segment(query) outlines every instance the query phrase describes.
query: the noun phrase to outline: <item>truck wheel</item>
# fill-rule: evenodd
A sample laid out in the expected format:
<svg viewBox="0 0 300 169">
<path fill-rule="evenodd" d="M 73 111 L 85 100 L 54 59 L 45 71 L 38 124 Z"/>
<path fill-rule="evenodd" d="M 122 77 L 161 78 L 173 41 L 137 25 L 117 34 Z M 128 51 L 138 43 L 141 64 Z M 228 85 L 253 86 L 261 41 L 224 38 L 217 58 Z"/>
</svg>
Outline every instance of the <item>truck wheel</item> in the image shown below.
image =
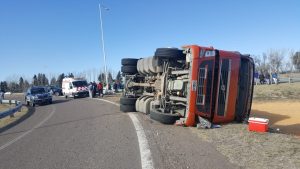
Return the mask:
<svg viewBox="0 0 300 169">
<path fill-rule="evenodd" d="M 120 100 L 120 104 L 125 105 L 135 105 L 137 98 L 133 98 L 121 97 Z"/>
<path fill-rule="evenodd" d="M 164 124 L 173 124 L 177 121 L 175 120 L 179 120 L 181 116 L 176 114 L 173 114 L 163 113 L 156 109 L 152 109 L 150 112 L 150 118 L 154 120 L 158 121 Z"/>
<path fill-rule="evenodd" d="M 124 58 L 121 60 L 121 64 L 124 66 L 137 66 L 137 63 L 138 59 L 132 58 Z"/>
<path fill-rule="evenodd" d="M 126 74 L 136 74 L 137 72 L 137 67 L 135 66 L 122 66 L 121 68 L 121 72 L 125 73 Z"/>
<path fill-rule="evenodd" d="M 140 100 L 138 99 L 137 98 L 135 105 L 136 111 L 139 112 L 140 112 L 139 105 Z"/>
<path fill-rule="evenodd" d="M 153 98 L 147 98 L 149 99 L 145 100 L 144 104 L 145 110 L 145 114 L 150 114 L 150 108 L 151 104 L 150 106 L 151 102 L 152 100 L 153 102 Z"/>
<path fill-rule="evenodd" d="M 183 51 L 176 48 L 157 48 L 155 54 L 156 57 L 171 58 L 176 58 L 183 59 L 184 57 Z"/>
<path fill-rule="evenodd" d="M 125 112 L 135 112 L 136 110 L 135 109 L 135 105 L 125 105 L 121 104 L 120 107 L 120 111 Z"/>
</svg>

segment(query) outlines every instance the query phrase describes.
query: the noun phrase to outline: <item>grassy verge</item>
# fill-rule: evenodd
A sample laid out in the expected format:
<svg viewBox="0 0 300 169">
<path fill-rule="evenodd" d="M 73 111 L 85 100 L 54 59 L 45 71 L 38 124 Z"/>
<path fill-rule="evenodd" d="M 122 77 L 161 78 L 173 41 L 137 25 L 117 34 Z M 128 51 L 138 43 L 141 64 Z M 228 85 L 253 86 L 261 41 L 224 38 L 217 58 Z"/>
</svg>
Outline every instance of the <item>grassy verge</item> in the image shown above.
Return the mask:
<svg viewBox="0 0 300 169">
<path fill-rule="evenodd" d="M 21 111 L 22 112 L 16 112 L 14 115 L 14 117 L 7 116 L 7 117 L 0 119 L 0 128 L 2 128 L 16 121 L 25 115 L 26 115 L 27 111 L 28 113 L 28 108 L 26 106 L 22 106 Z M 7 106 L 8 106 L 10 105 L 5 105 Z M 1 106 L 3 109 L 2 105 Z M 2 104 L 4 105 L 6 104 Z"/>
<path fill-rule="evenodd" d="M 257 85 L 254 87 L 254 91 L 253 100 L 256 101 L 269 100 L 267 101 L 278 100 L 287 100 L 285 99 L 294 100 L 300 100 L 300 83 L 294 83 L 288 84 L 290 83 L 284 83 L 286 84 L 282 84 L 274 85 L 275 84 L 269 85 Z"/>
<path fill-rule="evenodd" d="M 10 104 L 12 105 L 8 104 L 0 104 L 0 112 L 2 112 L 10 109 L 15 107 L 15 104 Z"/>
</svg>

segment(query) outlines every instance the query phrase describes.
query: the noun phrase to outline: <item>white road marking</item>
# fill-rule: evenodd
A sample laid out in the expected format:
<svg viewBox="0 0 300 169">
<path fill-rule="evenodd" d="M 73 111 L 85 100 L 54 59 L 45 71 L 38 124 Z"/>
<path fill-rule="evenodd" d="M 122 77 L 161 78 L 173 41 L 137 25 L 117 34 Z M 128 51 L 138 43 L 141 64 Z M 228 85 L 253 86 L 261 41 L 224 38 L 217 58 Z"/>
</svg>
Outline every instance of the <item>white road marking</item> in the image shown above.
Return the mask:
<svg viewBox="0 0 300 169">
<path fill-rule="evenodd" d="M 51 118 L 55 112 L 56 109 L 55 106 L 52 105 L 53 110 L 51 112 L 48 116 L 39 123 L 36 125 L 31 129 L 25 132 L 14 139 L 6 143 L 0 147 L 0 151 L 11 145 L 16 142 L 22 138 L 26 136 L 36 129 L 38 128 Z"/>
<path fill-rule="evenodd" d="M 152 158 L 151 152 L 149 146 L 148 141 L 145 134 L 144 130 L 141 124 L 136 116 L 136 114 L 132 113 L 127 113 L 129 116 L 135 128 L 137 134 L 139 146 L 141 161 L 142 169 L 154 169 L 154 164 Z M 117 103 L 115 103 L 107 100 L 101 99 L 96 99 L 98 100 L 106 102 L 113 104 L 117 106 L 121 106 Z"/>
</svg>

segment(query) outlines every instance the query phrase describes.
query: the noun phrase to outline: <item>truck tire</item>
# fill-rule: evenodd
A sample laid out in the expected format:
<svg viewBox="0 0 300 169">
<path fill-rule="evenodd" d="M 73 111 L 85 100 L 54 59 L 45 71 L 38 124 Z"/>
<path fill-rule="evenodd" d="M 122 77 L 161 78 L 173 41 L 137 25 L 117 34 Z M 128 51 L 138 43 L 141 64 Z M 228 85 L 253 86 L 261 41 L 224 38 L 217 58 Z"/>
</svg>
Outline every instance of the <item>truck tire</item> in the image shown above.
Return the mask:
<svg viewBox="0 0 300 169">
<path fill-rule="evenodd" d="M 135 112 L 136 110 L 135 109 L 135 105 L 122 105 L 121 103 L 120 107 L 120 111 L 125 112 Z"/>
<path fill-rule="evenodd" d="M 121 60 L 121 64 L 124 66 L 137 66 L 138 59 L 132 58 L 124 58 Z"/>
<path fill-rule="evenodd" d="M 151 102 L 152 100 L 153 102 L 153 98 L 147 98 L 149 99 L 145 100 L 144 104 L 145 110 L 145 114 L 150 114 L 150 108 L 151 104 L 150 106 Z"/>
<path fill-rule="evenodd" d="M 139 71 L 137 71 L 137 67 L 135 66 L 122 66 L 121 68 L 121 72 L 125 73 L 126 74 L 135 74 Z"/>
<path fill-rule="evenodd" d="M 135 105 L 137 98 L 133 98 L 121 97 L 120 100 L 120 104 L 125 105 Z"/>
<path fill-rule="evenodd" d="M 150 112 L 150 118 L 154 120 L 158 121 L 164 124 L 173 124 L 177 121 L 175 120 L 179 120 L 181 116 L 176 114 L 173 114 L 163 113 L 156 109 L 152 109 Z"/>
<path fill-rule="evenodd" d="M 140 112 L 139 106 L 139 102 L 140 100 L 138 98 L 135 104 L 135 107 L 137 112 Z"/>
<path fill-rule="evenodd" d="M 180 59 L 185 57 L 184 56 L 183 51 L 176 48 L 157 48 L 155 54 L 156 57 L 171 58 L 176 58 Z"/>
</svg>

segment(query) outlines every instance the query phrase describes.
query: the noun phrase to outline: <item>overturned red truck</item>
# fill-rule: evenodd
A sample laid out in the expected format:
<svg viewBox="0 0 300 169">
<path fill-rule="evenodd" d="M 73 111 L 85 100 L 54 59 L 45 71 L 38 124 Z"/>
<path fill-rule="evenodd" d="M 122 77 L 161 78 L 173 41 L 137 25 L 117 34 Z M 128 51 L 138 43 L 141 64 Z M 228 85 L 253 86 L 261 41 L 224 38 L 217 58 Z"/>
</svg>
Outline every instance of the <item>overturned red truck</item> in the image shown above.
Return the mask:
<svg viewBox="0 0 300 169">
<path fill-rule="evenodd" d="M 151 118 L 165 124 L 173 124 L 177 121 L 186 126 L 193 126 L 197 124 L 199 117 L 204 118 L 212 123 L 226 123 L 234 121 L 239 122 L 243 122 L 249 117 L 251 106 L 253 92 L 254 64 L 252 58 L 234 51 L 217 50 L 212 47 L 205 47 L 194 45 L 187 45 L 181 49 L 173 48 L 157 48 L 153 56 L 139 59 L 129 58 L 122 59 L 122 65 L 121 70 L 125 85 L 125 89 L 123 95 L 120 100 L 120 111 L 127 112 L 137 111 L 149 114 Z"/>
</svg>

